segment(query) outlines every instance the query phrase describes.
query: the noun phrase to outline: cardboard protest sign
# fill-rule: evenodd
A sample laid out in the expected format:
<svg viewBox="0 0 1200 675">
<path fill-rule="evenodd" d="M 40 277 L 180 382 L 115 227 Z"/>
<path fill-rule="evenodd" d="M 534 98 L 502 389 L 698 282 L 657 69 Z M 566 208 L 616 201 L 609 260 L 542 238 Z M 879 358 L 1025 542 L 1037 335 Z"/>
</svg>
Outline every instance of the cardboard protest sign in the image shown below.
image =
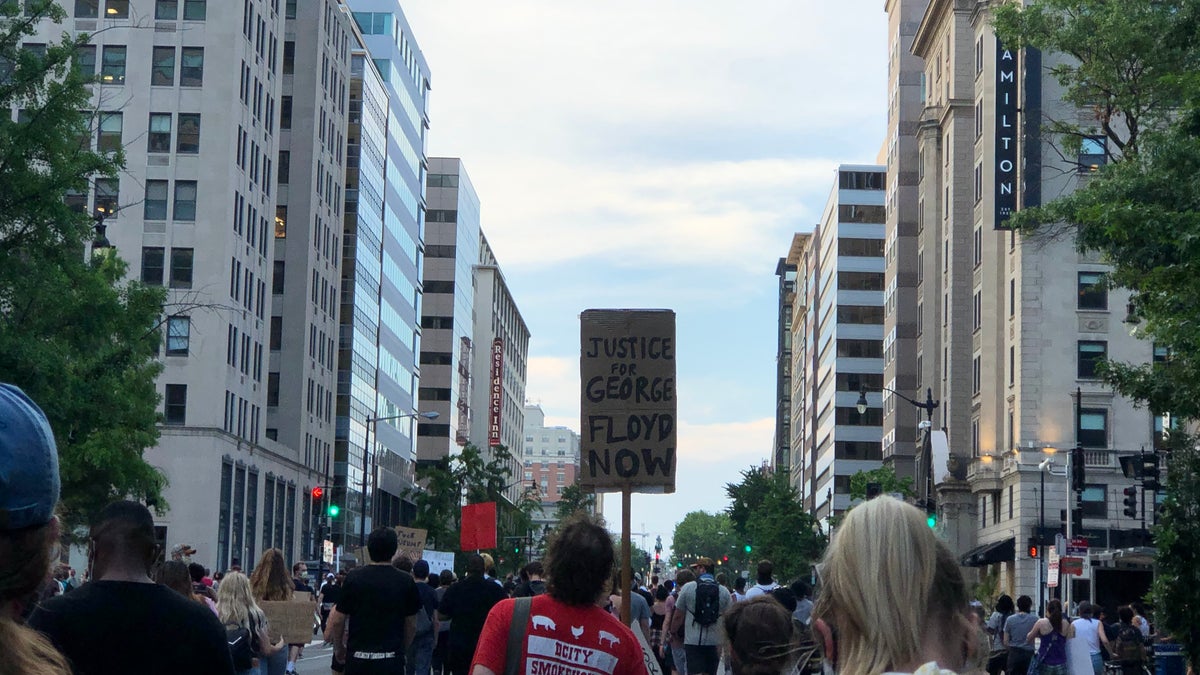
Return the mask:
<svg viewBox="0 0 1200 675">
<path fill-rule="evenodd" d="M 423 557 L 427 535 L 427 531 L 423 529 L 410 528 L 398 526 L 394 528 L 398 537 L 398 543 L 397 556 L 404 556 L 414 563 Z"/>
<path fill-rule="evenodd" d="M 599 491 L 617 491 L 627 487 L 636 492 L 670 493 L 675 491 L 677 428 L 675 314 L 672 310 L 607 310 L 591 309 L 581 314 L 581 331 L 582 437 L 580 483 L 583 487 Z"/>
<path fill-rule="evenodd" d="M 269 633 L 272 639 L 282 635 L 287 644 L 306 644 L 312 640 L 316 604 L 307 593 L 296 594 L 292 601 L 262 601 L 258 603 L 268 618 Z"/>
</svg>

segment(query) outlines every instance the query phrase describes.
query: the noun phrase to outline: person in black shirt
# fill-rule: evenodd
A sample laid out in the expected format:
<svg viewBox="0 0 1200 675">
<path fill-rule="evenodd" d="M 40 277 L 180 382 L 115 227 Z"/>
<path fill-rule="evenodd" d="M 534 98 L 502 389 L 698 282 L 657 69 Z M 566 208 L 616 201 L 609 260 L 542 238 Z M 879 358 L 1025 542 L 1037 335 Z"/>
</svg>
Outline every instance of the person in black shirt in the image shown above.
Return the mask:
<svg viewBox="0 0 1200 675">
<path fill-rule="evenodd" d="M 418 591 L 413 577 L 391 566 L 391 560 L 399 546 L 396 532 L 389 528 L 378 528 L 369 535 L 367 547 L 371 563 L 347 574 L 340 597 L 329 618 L 326 637 L 333 645 L 335 660 L 344 662 L 346 675 L 391 675 L 404 673 L 405 650 L 412 642 L 416 629 L 416 614 L 420 607 Z M 343 634 L 346 630 L 347 617 L 350 617 L 348 638 L 343 642 Z"/>
<path fill-rule="evenodd" d="M 209 609 L 152 580 L 149 573 L 156 556 L 153 518 L 145 505 L 130 501 L 117 501 L 103 508 L 91 530 L 92 581 L 67 595 L 51 598 L 38 607 L 30 618 L 30 626 L 46 635 L 71 663 L 76 675 L 121 674 L 169 670 L 172 674 L 233 675 L 234 669 L 223 626 Z"/>
<path fill-rule="evenodd" d="M 515 589 L 512 593 L 512 597 L 516 598 L 537 596 L 545 592 L 546 588 L 545 581 L 541 578 L 544 574 L 544 568 L 541 562 L 535 560 L 526 565 L 521 574 L 523 581 Z"/>
<path fill-rule="evenodd" d="M 467 675 L 481 633 L 488 614 L 492 607 L 508 597 L 502 586 L 484 576 L 485 564 L 483 557 L 475 553 L 468 558 L 465 578 L 449 587 L 438 608 L 438 616 L 442 621 L 451 620 L 446 665 L 454 675 Z"/>
</svg>

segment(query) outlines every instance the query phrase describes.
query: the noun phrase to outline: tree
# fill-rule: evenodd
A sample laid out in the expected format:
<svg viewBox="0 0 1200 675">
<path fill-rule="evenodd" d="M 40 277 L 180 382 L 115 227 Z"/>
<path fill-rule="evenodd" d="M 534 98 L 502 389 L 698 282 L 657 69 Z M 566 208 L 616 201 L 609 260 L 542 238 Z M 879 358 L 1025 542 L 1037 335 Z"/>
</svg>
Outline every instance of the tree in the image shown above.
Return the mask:
<svg viewBox="0 0 1200 675">
<path fill-rule="evenodd" d="M 725 555 L 729 555 L 735 559 L 731 561 L 736 567 L 744 558 L 739 555 L 742 545 L 727 513 L 710 513 L 703 511 L 688 512 L 675 527 L 672 537 L 672 548 L 675 559 L 688 564 L 697 557 L 704 556 L 719 560 Z"/>
<path fill-rule="evenodd" d="M 851 476 L 849 496 L 852 500 L 866 498 L 867 487 L 868 483 L 878 483 L 883 494 L 898 493 L 902 494 L 905 499 L 910 499 L 915 495 L 912 478 L 907 477 L 901 478 L 896 475 L 894 468 L 885 466 L 867 471 L 859 471 Z"/>
<path fill-rule="evenodd" d="M 1159 514 L 1155 537 L 1157 549 L 1155 578 L 1153 588 L 1156 616 L 1161 632 L 1170 635 L 1183 646 L 1194 671 L 1200 658 L 1200 626 L 1195 615 L 1195 608 L 1200 605 L 1200 497 L 1200 453 L 1196 437 L 1175 432 L 1170 443 L 1170 460 L 1167 465 L 1166 495 Z"/>
<path fill-rule="evenodd" d="M 787 473 L 773 472 L 767 467 L 753 467 L 742 472 L 743 480 L 741 484 L 727 484 L 726 491 L 732 501 L 728 513 L 737 534 L 751 545 L 751 559 L 770 559 L 774 565 L 776 577 L 782 580 L 789 580 L 809 577 L 812 567 L 824 552 L 828 540 L 816 520 L 802 507 L 797 490 L 788 482 Z"/>
<path fill-rule="evenodd" d="M 425 487 L 407 490 L 405 495 L 413 500 L 417 508 L 414 526 L 427 530 L 427 538 L 439 546 L 457 549 L 459 544 L 450 536 L 461 530 L 461 505 L 495 501 L 499 502 L 511 472 L 509 465 L 511 455 L 505 446 L 492 446 L 489 458 L 485 457 L 482 451 L 472 444 L 466 444 L 458 454 L 433 462 L 419 464 L 416 470 L 416 481 Z"/>
<path fill-rule="evenodd" d="M 583 510 L 594 512 L 596 499 L 595 494 L 584 489 L 578 481 L 560 491 L 560 497 L 557 503 L 556 519 L 560 522 L 577 512 Z"/>
<path fill-rule="evenodd" d="M 66 12 L 49 0 L 0 4 L 0 110 L 20 110 L 16 120 L 0 114 L 0 293 L 0 369 L 3 379 L 21 387 L 46 410 L 58 443 L 63 491 L 60 512 L 69 533 L 87 522 L 106 503 L 116 498 L 135 497 L 164 510 L 164 475 L 144 460 L 143 451 L 158 442 L 158 396 L 155 388 L 164 292 L 125 279 L 126 266 L 115 254 L 88 261 L 84 251 L 93 234 L 90 217 L 67 204 L 68 195 L 88 195 L 93 178 L 115 177 L 123 162 L 121 153 L 102 154 L 91 151 L 92 118 L 81 112 L 91 107 L 87 79 L 71 65 L 78 47 L 88 41 L 86 34 L 48 45 L 43 54 L 20 45 L 44 17 L 61 22 Z"/>
</svg>

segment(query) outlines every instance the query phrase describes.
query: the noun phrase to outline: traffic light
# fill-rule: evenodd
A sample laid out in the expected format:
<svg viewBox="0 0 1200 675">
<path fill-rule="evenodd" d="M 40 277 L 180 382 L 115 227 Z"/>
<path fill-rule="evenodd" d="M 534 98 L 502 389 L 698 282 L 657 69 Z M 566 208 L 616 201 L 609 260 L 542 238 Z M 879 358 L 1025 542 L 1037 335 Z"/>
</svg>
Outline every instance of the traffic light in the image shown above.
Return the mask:
<svg viewBox="0 0 1200 675">
<path fill-rule="evenodd" d="M 311 495 L 314 500 L 320 500 L 323 498 L 324 492 L 323 488 L 319 486 L 311 488 Z"/>
<path fill-rule="evenodd" d="M 519 555 L 520 551 L 520 547 L 519 544 L 515 545 L 513 551 L 515 555 Z"/>
<path fill-rule="evenodd" d="M 752 548 L 751 544 L 747 543 L 744 547 L 744 552 L 748 554 L 752 552 Z"/>
<path fill-rule="evenodd" d="M 327 515 L 332 518 L 334 518 L 338 516 L 340 512 L 340 507 L 336 504 L 330 503 L 327 509 Z"/>
<path fill-rule="evenodd" d="M 724 563 L 728 563 L 729 558 L 728 555 L 724 555 L 722 559 L 723 564 Z"/>
<path fill-rule="evenodd" d="M 932 529 L 936 529 L 938 524 L 937 503 L 935 498 L 931 497 L 925 501 L 926 519 L 927 526 Z"/>
<path fill-rule="evenodd" d="M 1159 455 L 1156 451 L 1151 453 L 1140 456 L 1142 467 L 1141 475 L 1144 489 L 1153 492 L 1161 489 L 1160 476 Z"/>
<path fill-rule="evenodd" d="M 1030 537 L 1028 541 L 1028 558 L 1035 559 L 1039 558 L 1040 553 L 1038 541 L 1036 537 Z"/>
<path fill-rule="evenodd" d="M 1124 489 L 1123 493 L 1125 496 L 1123 500 L 1125 507 L 1123 512 L 1126 517 L 1133 518 L 1137 518 L 1137 488 L 1132 486 Z"/>
<path fill-rule="evenodd" d="M 1071 488 L 1076 492 L 1083 492 L 1086 483 L 1085 466 L 1086 461 L 1083 448 L 1078 445 L 1072 450 L 1071 461 Z"/>
<path fill-rule="evenodd" d="M 683 563 L 680 561 L 681 562 L 677 562 L 676 565 L 677 569 L 682 569 L 683 567 Z"/>
</svg>

